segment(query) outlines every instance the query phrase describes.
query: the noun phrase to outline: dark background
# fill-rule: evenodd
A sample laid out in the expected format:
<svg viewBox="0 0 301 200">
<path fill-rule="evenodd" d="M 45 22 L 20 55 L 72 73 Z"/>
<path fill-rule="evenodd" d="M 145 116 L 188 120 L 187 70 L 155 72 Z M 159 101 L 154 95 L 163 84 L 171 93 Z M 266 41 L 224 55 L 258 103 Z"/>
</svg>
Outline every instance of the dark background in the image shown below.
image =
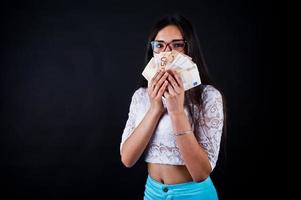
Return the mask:
<svg viewBox="0 0 301 200">
<path fill-rule="evenodd" d="M 156 19 L 163 14 L 178 11 L 191 20 L 197 31 L 211 75 L 223 92 L 227 100 L 228 124 L 226 155 L 222 150 L 219 162 L 211 176 L 218 190 L 221 199 L 243 199 L 256 198 L 264 189 L 267 179 L 264 175 L 267 170 L 264 163 L 269 155 L 265 148 L 269 144 L 263 139 L 273 120 L 267 116 L 271 113 L 270 92 L 272 85 L 271 37 L 272 13 L 272 4 L 268 1 L 232 1 L 153 1 L 137 3 L 110 1 L 84 1 L 80 2 L 68 1 L 1 1 L 1 47 L 0 74 L 1 100 L 0 143 L 0 198 L 11 199 L 17 197 L 35 199 L 142 199 L 146 175 L 146 166 L 142 159 L 131 169 L 125 168 L 120 161 L 119 146 L 123 129 L 127 119 L 128 107 L 138 79 L 144 67 L 144 56 L 147 37 L 151 27 Z"/>
</svg>

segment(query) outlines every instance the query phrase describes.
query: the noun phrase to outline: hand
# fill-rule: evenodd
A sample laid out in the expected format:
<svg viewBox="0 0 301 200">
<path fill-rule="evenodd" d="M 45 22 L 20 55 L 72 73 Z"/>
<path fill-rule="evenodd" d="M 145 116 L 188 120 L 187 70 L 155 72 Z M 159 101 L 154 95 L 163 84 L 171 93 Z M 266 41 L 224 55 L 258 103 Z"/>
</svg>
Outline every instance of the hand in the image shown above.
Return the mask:
<svg viewBox="0 0 301 200">
<path fill-rule="evenodd" d="M 169 73 L 168 78 L 167 78 L 169 83 L 168 84 L 167 88 L 165 91 L 163 95 L 166 99 L 166 104 L 167 110 L 170 115 L 184 113 L 184 92 L 185 94 L 183 83 L 178 73 L 174 70 L 170 70 Z"/>
<path fill-rule="evenodd" d="M 162 96 L 165 91 L 168 84 L 167 77 L 170 75 L 163 69 L 159 71 L 155 74 L 155 75 L 151 80 L 148 85 L 148 93 L 150 101 L 150 110 L 156 113 L 163 114 L 164 112 L 164 107 L 162 101 Z"/>
</svg>

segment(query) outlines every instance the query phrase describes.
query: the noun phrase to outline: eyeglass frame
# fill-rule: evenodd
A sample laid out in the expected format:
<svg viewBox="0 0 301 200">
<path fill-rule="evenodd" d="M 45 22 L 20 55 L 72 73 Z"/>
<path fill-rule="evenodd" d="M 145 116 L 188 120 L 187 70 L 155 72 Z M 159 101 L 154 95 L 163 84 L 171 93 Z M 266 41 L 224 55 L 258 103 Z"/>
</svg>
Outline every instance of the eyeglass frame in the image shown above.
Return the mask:
<svg viewBox="0 0 301 200">
<path fill-rule="evenodd" d="M 154 47 L 153 47 L 155 42 L 162 42 L 166 45 L 164 49 L 162 51 L 158 52 L 158 53 L 163 52 L 166 50 L 166 49 L 168 45 L 170 49 L 173 50 L 173 49 L 170 45 L 171 43 L 176 42 L 184 42 L 184 46 L 182 51 L 184 50 L 187 44 L 187 41 L 184 39 L 176 39 L 174 40 L 170 41 L 172 42 L 166 43 L 165 41 L 161 40 L 154 40 L 150 42 L 152 50 L 154 53 L 157 53 L 157 52 L 154 51 Z"/>
</svg>

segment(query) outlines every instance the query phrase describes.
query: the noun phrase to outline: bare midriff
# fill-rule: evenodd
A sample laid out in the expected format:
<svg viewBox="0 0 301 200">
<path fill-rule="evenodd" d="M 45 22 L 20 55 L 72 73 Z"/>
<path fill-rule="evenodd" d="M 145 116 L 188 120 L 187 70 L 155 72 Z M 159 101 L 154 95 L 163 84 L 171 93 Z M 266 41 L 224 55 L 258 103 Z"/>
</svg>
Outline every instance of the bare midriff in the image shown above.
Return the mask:
<svg viewBox="0 0 301 200">
<path fill-rule="evenodd" d="M 147 164 L 148 168 L 148 172 L 152 179 L 153 178 L 155 180 L 164 184 L 174 184 L 188 182 L 193 180 L 185 165 L 175 165 L 161 164 L 149 163 Z"/>
</svg>

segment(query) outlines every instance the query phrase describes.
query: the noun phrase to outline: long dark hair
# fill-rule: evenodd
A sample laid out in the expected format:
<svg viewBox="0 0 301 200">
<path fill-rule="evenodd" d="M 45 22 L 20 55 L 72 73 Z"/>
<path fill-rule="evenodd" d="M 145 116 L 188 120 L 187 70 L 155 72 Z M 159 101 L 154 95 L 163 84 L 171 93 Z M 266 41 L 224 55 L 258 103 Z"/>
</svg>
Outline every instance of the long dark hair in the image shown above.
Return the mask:
<svg viewBox="0 0 301 200">
<path fill-rule="evenodd" d="M 202 106 L 203 101 L 202 99 L 202 95 L 205 85 L 211 85 L 214 87 L 216 87 L 212 80 L 210 78 L 205 60 L 201 50 L 200 43 L 197 35 L 192 25 L 186 18 L 181 15 L 177 14 L 170 14 L 172 15 L 167 15 L 158 20 L 152 29 L 148 39 L 145 61 L 145 66 L 153 56 L 153 52 L 150 44 L 152 40 L 153 41 L 160 30 L 169 25 L 174 25 L 178 27 L 181 32 L 184 39 L 187 43 L 185 50 L 185 54 L 191 57 L 193 61 L 197 64 L 202 84 L 189 90 L 185 91 L 185 105 L 187 105 L 189 113 L 191 117 L 194 127 L 194 131 L 195 135 L 199 129 L 199 124 L 201 116 L 193 117 L 195 112 L 200 113 Z M 138 87 L 147 87 L 147 80 L 142 76 Z M 225 121 L 225 103 L 223 99 L 224 107 L 224 123 Z M 225 122 L 224 124 L 224 133 L 225 131 Z"/>
</svg>

